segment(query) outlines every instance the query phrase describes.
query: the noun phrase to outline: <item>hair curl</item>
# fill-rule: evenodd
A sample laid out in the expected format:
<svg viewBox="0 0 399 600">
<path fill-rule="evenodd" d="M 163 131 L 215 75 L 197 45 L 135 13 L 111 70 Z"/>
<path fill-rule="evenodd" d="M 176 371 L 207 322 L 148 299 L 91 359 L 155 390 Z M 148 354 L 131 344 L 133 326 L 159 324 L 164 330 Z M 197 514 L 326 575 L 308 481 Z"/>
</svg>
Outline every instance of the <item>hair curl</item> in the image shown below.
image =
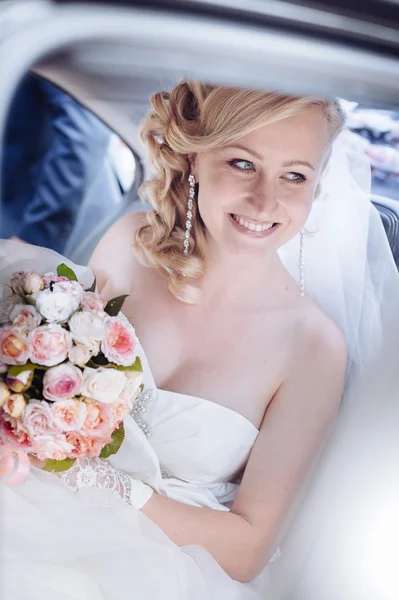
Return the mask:
<svg viewBox="0 0 399 600">
<path fill-rule="evenodd" d="M 170 291 L 179 299 L 187 303 L 197 303 L 200 299 L 199 288 L 192 284 L 202 277 L 205 269 L 206 243 L 205 227 L 194 202 L 189 255 L 184 255 L 183 250 L 187 207 L 189 166 L 188 155 L 205 151 L 231 143 L 261 127 L 295 115 L 315 106 L 320 106 L 324 112 L 332 143 L 342 129 L 345 121 L 343 112 L 337 100 L 328 101 L 310 97 L 297 97 L 281 94 L 228 88 L 192 82 L 181 82 L 169 92 L 158 92 L 151 97 L 151 110 L 142 124 L 141 136 L 155 169 L 155 175 L 141 187 L 141 194 L 147 196 L 153 208 L 147 215 L 147 223 L 136 230 L 134 238 L 134 247 L 139 260 L 145 265 L 155 267 L 159 273 L 168 279 Z M 162 136 L 164 144 L 159 144 L 155 138 L 156 134 Z"/>
</svg>

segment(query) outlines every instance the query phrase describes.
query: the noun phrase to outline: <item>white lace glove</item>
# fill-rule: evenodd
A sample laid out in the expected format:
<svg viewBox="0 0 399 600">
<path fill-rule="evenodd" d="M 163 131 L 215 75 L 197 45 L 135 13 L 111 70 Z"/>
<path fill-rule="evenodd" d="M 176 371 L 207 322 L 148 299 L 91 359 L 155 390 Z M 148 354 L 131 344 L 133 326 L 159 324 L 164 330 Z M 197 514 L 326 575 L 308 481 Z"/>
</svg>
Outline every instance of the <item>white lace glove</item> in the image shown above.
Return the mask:
<svg viewBox="0 0 399 600">
<path fill-rule="evenodd" d="M 138 480 L 132 479 L 125 473 L 115 468 L 105 460 L 90 457 L 77 460 L 71 468 L 63 473 L 61 478 L 65 486 L 70 490 L 75 492 L 84 487 L 92 487 L 106 489 L 118 494 L 121 498 L 134 507 L 140 510 L 146 504 L 153 494 L 153 489 L 149 486 Z"/>
</svg>

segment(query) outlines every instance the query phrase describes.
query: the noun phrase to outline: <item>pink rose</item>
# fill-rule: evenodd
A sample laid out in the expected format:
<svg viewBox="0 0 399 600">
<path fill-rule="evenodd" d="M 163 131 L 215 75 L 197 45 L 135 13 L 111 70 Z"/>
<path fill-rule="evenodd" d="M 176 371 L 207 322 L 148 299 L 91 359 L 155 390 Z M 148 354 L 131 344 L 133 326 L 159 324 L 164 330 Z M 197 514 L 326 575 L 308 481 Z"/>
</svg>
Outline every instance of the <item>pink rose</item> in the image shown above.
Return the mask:
<svg viewBox="0 0 399 600">
<path fill-rule="evenodd" d="M 72 346 L 71 350 L 69 351 L 68 358 L 71 363 L 79 366 L 84 367 L 89 361 L 91 357 L 90 350 L 85 346 L 81 344 L 77 344 Z"/>
<path fill-rule="evenodd" d="M 2 381 L 0 381 L 0 407 L 3 406 L 11 394 L 11 392 L 6 384 Z"/>
<path fill-rule="evenodd" d="M 46 366 L 53 366 L 65 360 L 72 345 L 72 339 L 70 333 L 57 324 L 41 325 L 29 334 L 29 343 L 31 359 L 34 363 Z"/>
<path fill-rule="evenodd" d="M 103 445 L 111 441 L 111 437 L 114 427 L 114 414 L 111 408 L 107 405 L 100 402 L 86 403 L 87 415 L 84 424 L 81 430 L 82 435 L 90 439 L 95 439 L 104 441 Z"/>
<path fill-rule="evenodd" d="M 85 292 L 82 296 L 80 302 L 83 309 L 85 309 L 96 312 L 99 311 L 99 312 L 103 311 L 107 303 L 101 296 L 100 294 L 93 292 Z"/>
<path fill-rule="evenodd" d="M 53 367 L 46 372 L 43 379 L 43 397 L 48 400 L 56 402 L 62 400 L 72 398 L 80 393 L 83 375 L 80 369 L 70 363 L 64 363 L 60 365 Z"/>
<path fill-rule="evenodd" d="M 29 349 L 28 340 L 18 328 L 11 326 L 7 326 L 0 329 L 0 362 L 9 365 L 21 365 L 26 363 L 29 358 Z"/>
<path fill-rule="evenodd" d="M 19 419 L 21 416 L 25 407 L 26 407 L 26 403 L 23 394 L 11 394 L 6 401 L 3 406 L 3 410 L 7 413 L 12 417 Z"/>
<path fill-rule="evenodd" d="M 50 288 L 51 284 L 53 283 L 64 282 L 68 282 L 69 280 L 67 277 L 63 276 L 59 276 L 56 274 L 52 273 L 48 273 L 43 276 L 43 277 L 45 288 Z"/>
<path fill-rule="evenodd" d="M 0 416 L 0 438 L 5 444 L 8 443 L 22 447 L 27 449 L 31 448 L 31 439 L 21 420 L 13 417 L 4 412 Z"/>
<path fill-rule="evenodd" d="M 115 317 L 107 317 L 105 320 L 105 335 L 101 345 L 101 350 L 108 360 L 112 363 L 123 366 L 129 366 L 133 364 L 137 356 L 137 347 L 138 341 L 133 326 L 126 321 L 123 321 Z"/>
<path fill-rule="evenodd" d="M 22 415 L 22 422 L 25 429 L 32 438 L 39 435 L 52 435 L 55 431 L 53 423 L 53 415 L 49 405 L 46 401 L 35 400 L 31 400 L 24 409 Z"/>
<path fill-rule="evenodd" d="M 85 437 L 78 432 L 70 432 L 66 434 L 66 439 L 72 447 L 72 451 L 68 455 L 69 458 L 83 458 L 91 456 L 99 456 L 103 446 L 107 444 L 109 440 L 98 440 L 92 439 Z"/>
<path fill-rule="evenodd" d="M 39 292 L 44 289 L 44 281 L 42 277 L 33 270 L 29 270 L 25 275 L 23 283 L 23 287 L 26 294 L 34 294 Z"/>
<path fill-rule="evenodd" d="M 126 399 L 121 398 L 114 402 L 109 405 L 114 413 L 115 426 L 119 425 L 124 418 L 130 413 L 131 407 L 129 403 Z"/>
<path fill-rule="evenodd" d="M 73 446 L 69 443 L 64 435 L 56 435 L 40 435 L 36 436 L 32 446 L 31 452 L 36 455 L 39 460 L 56 460 L 60 461 L 65 460 L 73 449 Z"/>
<path fill-rule="evenodd" d="M 84 423 L 87 415 L 87 411 L 86 404 L 82 401 L 69 399 L 67 400 L 62 400 L 54 403 L 51 407 L 54 420 L 54 424 L 60 431 L 67 432 L 76 431 L 80 430 Z"/>
<path fill-rule="evenodd" d="M 38 326 L 40 325 L 42 319 L 37 311 L 34 306 L 21 304 L 17 304 L 11 311 L 9 316 L 12 321 L 13 326 L 18 328 L 26 334 L 27 334 Z"/>
</svg>

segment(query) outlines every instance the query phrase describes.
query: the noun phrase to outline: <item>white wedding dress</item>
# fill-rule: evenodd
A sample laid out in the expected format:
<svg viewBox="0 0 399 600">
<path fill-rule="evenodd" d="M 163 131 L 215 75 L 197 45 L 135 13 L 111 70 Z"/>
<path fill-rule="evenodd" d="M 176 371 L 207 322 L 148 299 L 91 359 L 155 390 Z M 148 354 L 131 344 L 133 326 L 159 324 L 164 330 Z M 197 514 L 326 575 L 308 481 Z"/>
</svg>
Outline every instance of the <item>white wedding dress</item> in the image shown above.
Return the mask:
<svg viewBox="0 0 399 600">
<path fill-rule="evenodd" d="M 205 549 L 197 546 L 178 547 L 147 517 L 108 490 L 85 487 L 72 494 L 56 476 L 33 468 L 27 482 L 14 487 L 2 486 L 2 506 L 1 581 L 4 587 L 1 598 L 8 600 L 115 600 L 123 599 L 146 600 L 253 600 L 267 597 L 270 564 L 253 584 L 243 584 L 232 580 Z M 235 497 L 239 479 L 258 434 L 257 428 L 243 416 L 225 407 L 200 398 L 157 389 L 144 353 L 140 346 L 145 387 L 131 414 L 125 420 L 125 439 L 119 452 L 109 459 L 113 466 L 150 485 L 159 493 L 186 504 L 227 511 Z"/>
</svg>

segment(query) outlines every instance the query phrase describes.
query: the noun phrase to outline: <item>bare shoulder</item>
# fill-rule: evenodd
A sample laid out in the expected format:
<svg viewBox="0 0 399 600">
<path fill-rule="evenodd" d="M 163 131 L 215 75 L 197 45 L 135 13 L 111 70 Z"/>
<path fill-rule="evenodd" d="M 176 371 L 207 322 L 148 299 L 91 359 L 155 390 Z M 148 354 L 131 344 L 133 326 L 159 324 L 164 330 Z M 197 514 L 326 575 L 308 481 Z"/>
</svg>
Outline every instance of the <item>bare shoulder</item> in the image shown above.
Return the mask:
<svg viewBox="0 0 399 600">
<path fill-rule="evenodd" d="M 119 278 L 123 274 L 132 273 L 133 269 L 138 267 L 138 263 L 132 245 L 134 233 L 138 227 L 147 223 L 146 212 L 134 212 L 126 215 L 113 224 L 101 239 L 96 248 L 88 264 L 96 275 L 99 290 L 101 291 L 109 280 L 114 280 Z"/>
<path fill-rule="evenodd" d="M 305 388 L 312 382 L 313 389 L 321 391 L 326 399 L 331 395 L 325 391 L 329 388 L 332 397 L 340 400 L 344 382 L 347 360 L 347 347 L 344 335 L 336 323 L 315 303 L 308 298 L 305 306 L 301 309 L 301 313 L 297 320 L 294 343 L 295 349 L 292 355 L 293 361 L 290 371 L 291 378 Z"/>
<path fill-rule="evenodd" d="M 306 356 L 309 352 L 314 360 L 322 360 L 328 356 L 329 363 L 333 359 L 345 364 L 346 360 L 346 341 L 343 333 L 333 319 L 326 314 L 316 303 L 309 299 L 303 310 L 299 326 L 297 329 L 298 340 Z M 316 352 L 319 359 L 316 358 Z"/>
</svg>

